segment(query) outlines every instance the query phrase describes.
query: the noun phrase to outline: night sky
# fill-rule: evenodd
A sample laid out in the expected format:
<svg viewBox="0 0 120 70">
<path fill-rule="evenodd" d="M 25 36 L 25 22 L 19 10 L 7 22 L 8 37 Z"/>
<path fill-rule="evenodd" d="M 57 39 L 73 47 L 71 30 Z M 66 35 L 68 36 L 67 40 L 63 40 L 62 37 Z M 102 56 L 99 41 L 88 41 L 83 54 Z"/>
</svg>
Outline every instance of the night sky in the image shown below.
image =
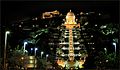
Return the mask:
<svg viewBox="0 0 120 70">
<path fill-rule="evenodd" d="M 2 21 L 6 23 L 11 23 L 9 22 L 14 21 L 23 17 L 35 16 L 39 16 L 42 13 L 46 11 L 49 11 L 58 10 L 63 13 L 66 14 L 71 8 L 73 12 L 79 13 L 80 11 L 91 12 L 89 11 L 101 12 L 109 14 L 113 16 L 114 17 L 118 17 L 118 11 L 119 13 L 118 9 L 119 11 L 118 6 L 119 2 L 115 1 L 75 1 L 77 2 L 73 1 L 74 2 L 70 1 L 69 2 L 67 1 L 63 1 L 65 2 L 61 1 L 60 2 L 58 1 L 53 1 L 55 2 L 47 1 L 22 1 L 16 2 L 18 1 L 11 1 L 9 2 L 8 1 L 0 3 L 2 4 Z"/>
</svg>

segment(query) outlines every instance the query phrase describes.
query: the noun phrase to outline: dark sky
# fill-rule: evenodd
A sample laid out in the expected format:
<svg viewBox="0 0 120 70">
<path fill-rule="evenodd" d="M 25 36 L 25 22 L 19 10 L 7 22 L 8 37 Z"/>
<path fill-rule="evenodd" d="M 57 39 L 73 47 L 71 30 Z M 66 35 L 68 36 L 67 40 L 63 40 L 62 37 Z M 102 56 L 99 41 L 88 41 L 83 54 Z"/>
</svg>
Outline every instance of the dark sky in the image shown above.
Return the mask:
<svg viewBox="0 0 120 70">
<path fill-rule="evenodd" d="M 9 3 L 8 1 L 0 3 L 2 4 L 2 16 L 3 20 L 7 22 L 8 24 L 11 20 L 12 21 L 16 19 L 20 16 L 27 16 L 38 15 L 38 17 L 40 13 L 47 11 L 51 11 L 56 9 L 59 10 L 59 11 L 65 13 L 63 12 L 67 13 L 71 8 L 73 12 L 77 12 L 84 11 L 88 12 L 90 11 L 101 12 L 111 14 L 115 16 L 119 15 L 118 14 L 118 2 L 116 1 L 96 1 L 98 2 L 92 1 L 83 1 L 85 2 L 81 1 L 73 2 L 71 1 L 67 2 L 69 1 L 60 2 L 56 1 L 58 2 L 42 1 L 37 1 L 39 2 L 33 1 L 28 1 L 30 2 L 26 1 L 27 2 L 23 1 L 15 2 L 16 1 L 11 1 Z"/>
</svg>

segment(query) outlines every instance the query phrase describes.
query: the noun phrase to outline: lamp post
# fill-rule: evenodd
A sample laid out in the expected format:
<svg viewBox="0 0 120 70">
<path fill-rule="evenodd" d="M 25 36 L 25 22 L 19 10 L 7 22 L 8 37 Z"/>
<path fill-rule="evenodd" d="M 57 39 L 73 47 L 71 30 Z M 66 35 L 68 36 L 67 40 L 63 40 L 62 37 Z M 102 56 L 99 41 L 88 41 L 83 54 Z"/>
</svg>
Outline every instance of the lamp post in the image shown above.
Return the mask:
<svg viewBox="0 0 120 70">
<path fill-rule="evenodd" d="M 33 48 L 31 48 L 31 53 L 32 55 Z"/>
<path fill-rule="evenodd" d="M 47 53 L 46 55 L 46 62 L 47 60 L 47 59 L 49 55 Z"/>
<path fill-rule="evenodd" d="M 11 33 L 8 31 L 6 31 L 5 34 L 5 41 L 4 54 L 4 70 L 6 70 L 6 53 L 7 41 L 7 35 Z"/>
<path fill-rule="evenodd" d="M 41 55 L 41 59 L 44 52 L 42 50 Z"/>
<path fill-rule="evenodd" d="M 24 52 L 25 54 L 25 50 L 27 42 L 24 42 Z"/>
<path fill-rule="evenodd" d="M 34 56 L 36 56 L 36 52 L 38 49 L 39 48 L 34 48 Z M 35 64 L 36 66 L 35 57 L 34 59 L 34 70 L 35 70 Z"/>
<path fill-rule="evenodd" d="M 105 53 L 107 53 L 107 49 L 105 48 L 104 47 Z"/>
<path fill-rule="evenodd" d="M 35 48 L 35 55 L 36 57 L 36 52 L 38 49 L 39 48 Z"/>
<path fill-rule="evenodd" d="M 116 43 L 113 43 L 113 44 L 115 48 L 115 55 L 116 53 Z"/>
</svg>

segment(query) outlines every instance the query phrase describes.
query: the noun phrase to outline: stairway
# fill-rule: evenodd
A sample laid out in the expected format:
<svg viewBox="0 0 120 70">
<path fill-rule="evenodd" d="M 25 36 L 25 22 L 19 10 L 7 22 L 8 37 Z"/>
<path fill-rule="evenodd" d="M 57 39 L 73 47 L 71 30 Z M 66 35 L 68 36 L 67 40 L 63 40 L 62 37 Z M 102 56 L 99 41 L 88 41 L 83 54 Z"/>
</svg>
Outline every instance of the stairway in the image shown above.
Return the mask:
<svg viewBox="0 0 120 70">
<path fill-rule="evenodd" d="M 74 53 L 73 40 L 73 36 L 72 29 L 69 29 L 69 55 L 68 53 L 69 59 L 70 61 L 74 61 Z"/>
</svg>

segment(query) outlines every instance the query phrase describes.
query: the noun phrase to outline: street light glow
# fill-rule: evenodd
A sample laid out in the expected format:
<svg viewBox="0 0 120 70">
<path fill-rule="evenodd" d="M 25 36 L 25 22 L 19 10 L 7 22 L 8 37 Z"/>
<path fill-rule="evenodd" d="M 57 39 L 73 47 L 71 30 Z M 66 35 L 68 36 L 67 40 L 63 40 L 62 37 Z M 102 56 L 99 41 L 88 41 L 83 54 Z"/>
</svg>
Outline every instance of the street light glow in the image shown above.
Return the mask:
<svg viewBox="0 0 120 70">
<path fill-rule="evenodd" d="M 41 59 L 42 57 L 42 56 L 44 52 L 42 50 L 41 52 Z"/>
<path fill-rule="evenodd" d="M 24 52 L 25 54 L 25 50 L 27 42 L 24 42 Z"/>
<path fill-rule="evenodd" d="M 5 34 L 5 40 L 4 53 L 4 62 L 3 66 L 4 64 L 4 69 L 6 70 L 6 54 L 7 42 L 7 36 L 10 32 L 11 31 L 6 31 Z"/>
<path fill-rule="evenodd" d="M 113 43 L 114 47 L 116 44 L 117 43 Z"/>
<path fill-rule="evenodd" d="M 43 52 L 42 50 L 41 54 L 45 53 Z"/>
<path fill-rule="evenodd" d="M 113 43 L 113 44 L 115 48 L 115 54 L 116 52 L 116 43 Z"/>
<path fill-rule="evenodd" d="M 50 55 L 46 54 L 46 58 L 47 57 Z"/>
<path fill-rule="evenodd" d="M 37 48 L 33 49 L 35 50 L 35 57 L 36 55 L 36 51 L 39 49 Z"/>
<path fill-rule="evenodd" d="M 10 34 L 10 31 L 6 31 L 6 34 Z"/>
<path fill-rule="evenodd" d="M 27 44 L 27 42 L 24 42 L 24 44 Z"/>
<path fill-rule="evenodd" d="M 35 51 L 39 49 L 37 48 L 35 48 Z"/>
<path fill-rule="evenodd" d="M 33 49 L 34 48 L 31 48 L 31 52 Z"/>
</svg>

